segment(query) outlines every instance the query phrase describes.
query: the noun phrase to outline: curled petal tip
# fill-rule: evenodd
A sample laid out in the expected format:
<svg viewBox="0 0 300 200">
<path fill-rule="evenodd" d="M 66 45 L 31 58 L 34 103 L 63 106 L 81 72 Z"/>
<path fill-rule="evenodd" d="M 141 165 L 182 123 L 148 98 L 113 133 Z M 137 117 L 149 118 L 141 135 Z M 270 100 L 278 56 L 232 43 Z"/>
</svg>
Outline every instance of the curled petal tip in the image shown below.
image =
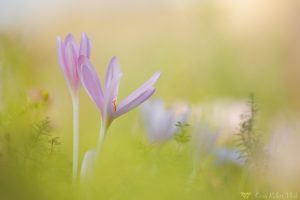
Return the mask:
<svg viewBox="0 0 300 200">
<path fill-rule="evenodd" d="M 67 38 L 74 38 L 73 34 L 72 33 L 68 33 L 66 37 Z"/>
<path fill-rule="evenodd" d="M 80 44 L 79 53 L 80 55 L 84 55 L 88 57 L 89 59 L 90 57 L 91 42 L 88 36 L 84 31 L 81 35 L 81 39 Z"/>
<path fill-rule="evenodd" d="M 72 34 L 70 32 L 65 38 L 64 42 L 66 43 L 73 40 L 74 38 Z"/>
<path fill-rule="evenodd" d="M 152 81 L 149 81 L 153 84 L 155 84 L 156 80 L 157 81 L 161 74 L 160 72 L 155 72 L 150 79 Z"/>
<path fill-rule="evenodd" d="M 159 77 L 161 74 L 161 72 L 155 72 L 154 76 L 155 75 Z"/>
<path fill-rule="evenodd" d="M 109 64 L 109 68 L 111 68 L 118 67 L 118 69 L 120 65 L 119 62 L 118 58 L 115 56 L 113 56 L 110 61 Z"/>
<path fill-rule="evenodd" d="M 134 96 L 136 97 L 130 97 L 124 100 L 120 103 L 120 108 L 116 113 L 114 117 L 117 117 L 123 114 L 124 114 L 129 111 L 138 106 L 144 102 L 152 96 L 156 90 L 155 88 L 151 87 L 141 93 L 138 94 Z"/>
<path fill-rule="evenodd" d="M 115 56 L 114 55 L 111 59 L 111 61 L 118 61 L 118 58 Z"/>
<path fill-rule="evenodd" d="M 157 81 L 161 74 L 160 72 L 155 72 L 153 76 L 154 82 L 155 83 Z"/>
</svg>

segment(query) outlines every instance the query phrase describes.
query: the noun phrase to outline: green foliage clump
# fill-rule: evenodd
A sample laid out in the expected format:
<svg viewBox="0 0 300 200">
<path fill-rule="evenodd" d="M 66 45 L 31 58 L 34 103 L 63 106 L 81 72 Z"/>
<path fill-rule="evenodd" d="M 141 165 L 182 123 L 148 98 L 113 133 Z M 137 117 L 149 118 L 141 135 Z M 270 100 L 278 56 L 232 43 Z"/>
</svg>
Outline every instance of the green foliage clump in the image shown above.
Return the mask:
<svg viewBox="0 0 300 200">
<path fill-rule="evenodd" d="M 254 166 L 258 166 L 260 163 L 260 158 L 261 160 L 263 153 L 264 155 L 263 144 L 261 139 L 261 135 L 259 132 L 256 128 L 256 124 L 258 111 L 258 108 L 256 104 L 255 99 L 253 94 L 251 94 L 249 98 L 248 103 L 249 110 L 245 113 L 241 115 L 241 119 L 242 121 L 240 125 L 240 129 L 238 134 L 237 132 L 238 140 L 238 146 L 240 155 L 240 159 L 244 159 L 247 163 Z"/>
<path fill-rule="evenodd" d="M 4 199 L 44 199 L 43 188 L 42 186 L 45 182 L 46 177 L 50 175 L 50 168 L 53 164 L 53 155 L 57 156 L 58 145 L 60 144 L 60 137 L 55 134 L 55 129 L 50 119 L 47 115 L 47 111 L 48 97 L 43 98 L 33 101 L 29 95 L 24 95 L 25 93 L 18 93 L 13 95 L 19 98 L 12 98 L 12 94 L 6 96 L 2 104 L 3 108 L 0 112 L 0 193 L 0 197 Z"/>
<path fill-rule="evenodd" d="M 174 138 L 176 142 L 183 144 L 189 142 L 191 137 L 189 132 L 188 129 L 188 128 L 190 125 L 186 123 L 183 123 L 179 121 L 175 124 L 176 128 L 177 126 L 179 130 L 176 134 L 175 132 Z"/>
</svg>

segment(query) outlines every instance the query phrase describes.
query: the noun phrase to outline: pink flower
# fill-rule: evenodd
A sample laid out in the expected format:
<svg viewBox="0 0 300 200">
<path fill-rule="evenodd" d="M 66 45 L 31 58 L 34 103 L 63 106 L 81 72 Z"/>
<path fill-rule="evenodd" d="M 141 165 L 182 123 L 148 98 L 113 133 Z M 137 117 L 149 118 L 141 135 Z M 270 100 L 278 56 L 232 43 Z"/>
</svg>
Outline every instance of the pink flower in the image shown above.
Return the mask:
<svg viewBox="0 0 300 200">
<path fill-rule="evenodd" d="M 63 42 L 60 37 L 57 38 L 58 54 L 60 66 L 68 85 L 71 94 L 73 107 L 73 181 L 75 181 L 77 176 L 78 166 L 79 141 L 79 92 L 80 88 L 79 69 L 78 71 L 79 65 L 79 60 L 80 56 L 85 56 L 90 59 L 90 52 L 91 44 L 90 40 L 86 34 L 82 33 L 79 48 L 72 34 L 67 35 Z"/>
<path fill-rule="evenodd" d="M 157 71 L 151 78 L 122 101 L 117 105 L 117 99 L 119 86 L 122 75 L 120 68 L 119 63 L 116 57 L 113 57 L 109 63 L 105 79 L 104 87 L 102 89 L 101 83 L 94 68 L 86 56 L 80 56 L 79 62 L 80 74 L 80 78 L 83 85 L 88 94 L 97 106 L 101 113 L 102 117 L 102 125 L 106 129 L 110 126 L 111 122 L 116 118 L 124 114 L 132 109 L 136 107 L 151 97 L 155 91 L 155 89 L 153 86 L 161 74 Z"/>
<path fill-rule="evenodd" d="M 57 37 L 58 54 L 60 66 L 63 72 L 63 73 L 68 85 L 72 96 L 77 95 L 78 95 L 80 86 L 80 81 L 78 73 L 79 62 L 78 61 L 79 57 L 82 55 L 87 56 L 85 57 L 90 58 L 90 52 L 91 44 L 90 40 L 86 34 L 87 33 L 82 33 L 79 47 L 76 43 L 75 39 L 72 34 L 68 34 L 63 42 L 60 37 Z"/>
</svg>

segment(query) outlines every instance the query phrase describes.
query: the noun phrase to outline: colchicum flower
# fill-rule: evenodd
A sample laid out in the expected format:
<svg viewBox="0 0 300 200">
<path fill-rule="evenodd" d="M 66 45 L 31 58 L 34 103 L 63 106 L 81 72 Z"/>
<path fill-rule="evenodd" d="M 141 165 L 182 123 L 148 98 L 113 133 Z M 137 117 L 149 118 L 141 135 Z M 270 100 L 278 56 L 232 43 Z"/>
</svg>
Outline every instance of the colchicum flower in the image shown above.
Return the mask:
<svg viewBox="0 0 300 200">
<path fill-rule="evenodd" d="M 73 180 L 75 181 L 77 176 L 78 166 L 78 161 L 79 139 L 79 92 L 80 88 L 79 69 L 78 71 L 79 63 L 79 57 L 82 55 L 90 59 L 90 52 L 91 44 L 90 40 L 84 32 L 81 37 L 80 46 L 77 45 L 75 39 L 71 33 L 67 35 L 63 42 L 60 37 L 57 38 L 58 56 L 61 69 L 67 82 L 72 99 L 73 109 Z"/>
<path fill-rule="evenodd" d="M 151 78 L 122 101 L 117 105 L 117 99 L 119 86 L 122 75 L 120 68 L 119 63 L 116 57 L 113 57 L 109 63 L 105 79 L 104 87 L 102 89 L 101 83 L 94 68 L 86 56 L 81 56 L 79 60 L 80 72 L 80 78 L 83 85 L 90 98 L 94 101 L 101 113 L 102 117 L 102 123 L 100 133 L 99 140 L 96 152 L 97 156 L 98 155 L 107 130 L 113 120 L 122 115 L 126 113 L 132 109 L 136 107 L 151 97 L 155 91 L 155 89 L 153 86 L 161 74 L 157 71 Z"/>
<path fill-rule="evenodd" d="M 80 44 L 80 46 L 77 45 L 75 39 L 72 34 L 68 34 L 63 42 L 59 36 L 57 39 L 58 53 L 59 61 L 61 69 L 63 72 L 68 85 L 72 96 L 74 95 L 78 95 L 78 94 L 80 87 L 80 81 L 78 71 L 79 64 L 78 61 L 80 55 L 83 55 L 90 59 L 90 52 L 91 44 L 90 40 L 86 34 L 82 33 Z"/>
<path fill-rule="evenodd" d="M 152 143 L 163 143 L 167 141 L 172 139 L 175 133 L 179 131 L 176 125 L 177 122 L 185 123 L 188 117 L 189 109 L 187 105 L 174 106 L 174 107 L 169 109 L 165 108 L 164 103 L 160 100 L 156 100 L 152 101 L 148 101 L 144 103 L 141 107 L 141 112 L 148 140 Z"/>
</svg>

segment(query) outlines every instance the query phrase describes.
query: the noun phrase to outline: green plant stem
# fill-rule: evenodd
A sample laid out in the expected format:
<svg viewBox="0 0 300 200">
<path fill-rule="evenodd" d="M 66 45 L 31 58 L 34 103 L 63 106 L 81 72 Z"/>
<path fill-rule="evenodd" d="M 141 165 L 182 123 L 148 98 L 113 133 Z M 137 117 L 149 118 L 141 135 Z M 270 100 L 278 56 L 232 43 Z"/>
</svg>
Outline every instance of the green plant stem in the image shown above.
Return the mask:
<svg viewBox="0 0 300 200">
<path fill-rule="evenodd" d="M 76 181 L 78 172 L 78 162 L 79 144 L 79 98 L 77 95 L 76 97 L 72 97 L 73 109 L 73 174 L 72 172 L 73 182 L 75 182 Z"/>
<path fill-rule="evenodd" d="M 101 126 L 99 134 L 98 141 L 96 149 L 96 157 L 97 159 L 100 155 L 104 140 L 106 133 L 107 129 L 106 131 L 106 124 L 102 119 L 101 124 Z"/>
</svg>

